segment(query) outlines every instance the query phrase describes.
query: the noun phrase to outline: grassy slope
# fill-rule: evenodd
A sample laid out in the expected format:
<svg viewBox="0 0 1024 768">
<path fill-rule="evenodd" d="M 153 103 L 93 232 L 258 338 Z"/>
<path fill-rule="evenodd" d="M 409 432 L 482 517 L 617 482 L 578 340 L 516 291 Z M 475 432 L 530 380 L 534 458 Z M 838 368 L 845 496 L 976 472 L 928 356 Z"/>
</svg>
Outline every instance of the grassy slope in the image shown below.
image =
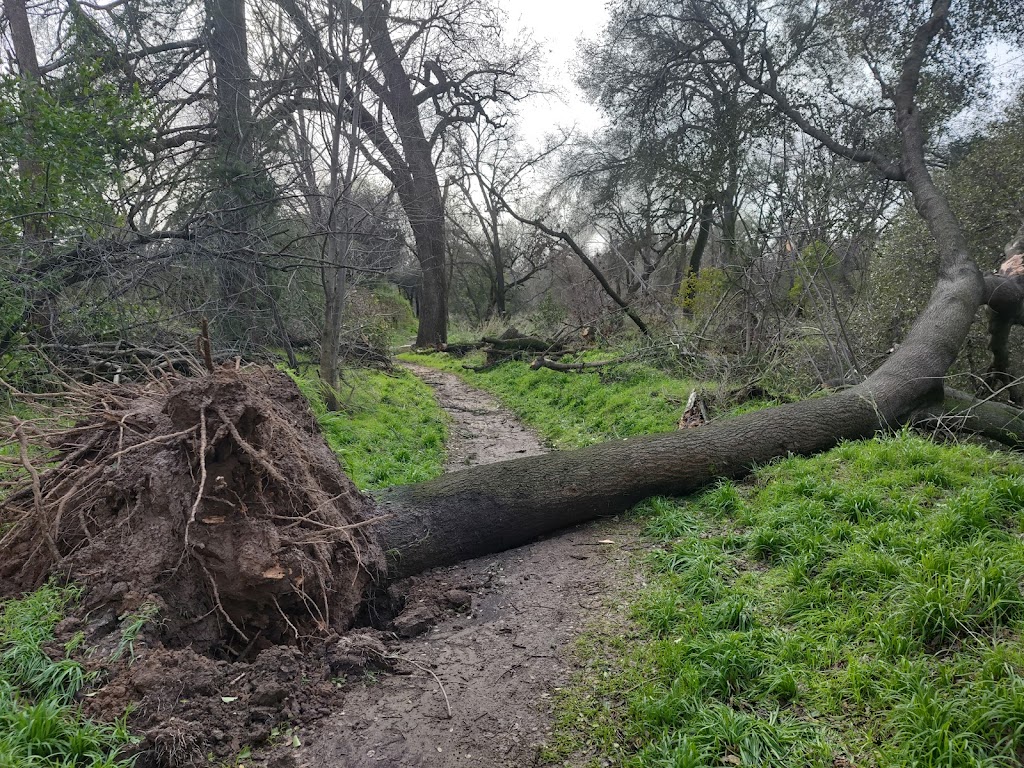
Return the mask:
<svg viewBox="0 0 1024 768">
<path fill-rule="evenodd" d="M 360 489 L 370 490 L 431 479 L 442 473 L 445 455 L 444 443 L 447 436 L 447 418 L 436 402 L 429 386 L 407 371 L 398 368 L 393 375 L 359 370 L 346 372 L 341 394 L 344 410 L 332 413 L 325 409 L 315 380 L 293 377 L 312 404 L 325 438 L 338 455 L 343 467 Z"/>
<path fill-rule="evenodd" d="M 1024 467 L 1019 461 L 972 447 L 943 447 L 905 433 L 893 438 L 847 444 L 816 458 L 783 460 L 759 471 L 749 484 L 724 484 L 689 502 L 655 498 L 641 506 L 648 534 L 660 544 L 648 559 L 649 584 L 633 605 L 631 637 L 594 633 L 581 645 L 594 667 L 563 697 L 560 735 L 547 754 L 554 760 L 581 748 L 628 766 L 1004 766 L 1019 765 L 1024 749 L 1024 600 L 1020 591 L 1024 572 Z"/>
</svg>

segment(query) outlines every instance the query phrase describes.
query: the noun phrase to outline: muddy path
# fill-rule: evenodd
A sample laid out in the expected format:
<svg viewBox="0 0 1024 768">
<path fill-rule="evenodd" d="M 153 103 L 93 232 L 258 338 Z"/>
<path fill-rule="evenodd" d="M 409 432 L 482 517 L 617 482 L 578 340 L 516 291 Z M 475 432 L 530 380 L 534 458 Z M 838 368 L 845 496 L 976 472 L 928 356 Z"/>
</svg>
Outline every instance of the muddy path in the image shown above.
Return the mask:
<svg viewBox="0 0 1024 768">
<path fill-rule="evenodd" d="M 469 386 L 453 374 L 414 364 L 403 365 L 433 388 L 438 402 L 451 418 L 448 433 L 446 471 L 451 472 L 470 466 L 485 464 L 524 456 L 541 454 L 547 451 L 538 435 L 521 423 L 517 417 L 486 392 Z"/>
<path fill-rule="evenodd" d="M 541 765 L 540 750 L 552 729 L 554 696 L 573 674 L 572 643 L 589 623 L 618 608 L 635 577 L 630 570 L 629 551 L 638 537 L 634 527 L 615 519 L 585 525 L 511 551 L 428 572 L 409 585 L 405 611 L 396 623 L 409 635 L 430 627 L 417 636 L 389 641 L 386 652 L 392 671 L 367 670 L 346 685 L 342 706 L 302 734 L 302 745 L 292 753 L 294 764 L 304 766 L 472 766 L 482 768 Z M 448 470 L 543 452 L 541 441 L 489 395 L 469 387 L 453 375 L 417 366 L 408 366 L 435 389 L 439 402 L 451 416 Z M 446 600 L 450 609 L 438 614 L 436 606 Z"/>
</svg>

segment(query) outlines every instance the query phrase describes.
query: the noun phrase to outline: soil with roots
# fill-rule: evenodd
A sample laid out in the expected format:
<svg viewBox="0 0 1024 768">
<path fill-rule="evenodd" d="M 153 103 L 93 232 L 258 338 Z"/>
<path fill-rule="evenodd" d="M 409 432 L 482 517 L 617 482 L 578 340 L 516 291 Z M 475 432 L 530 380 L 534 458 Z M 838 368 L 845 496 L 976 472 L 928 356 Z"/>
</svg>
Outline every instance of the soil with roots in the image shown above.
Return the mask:
<svg viewBox="0 0 1024 768">
<path fill-rule="evenodd" d="M 106 683 L 84 701 L 90 714 L 117 716 L 131 701 L 137 706 L 133 724 L 147 733 L 146 758 L 163 765 L 191 765 L 212 747 L 221 752 L 268 740 L 278 723 L 318 713 L 316 702 L 326 694 L 313 689 L 296 707 L 283 707 L 285 696 L 310 663 L 318 667 L 313 679 L 323 681 L 326 642 L 350 629 L 383 569 L 383 555 L 373 537 L 374 506 L 341 471 L 336 457 L 323 440 L 308 404 L 285 374 L 269 369 L 224 367 L 202 377 L 157 379 L 144 386 L 97 386 L 73 389 L 66 397 L 78 417 L 74 427 L 45 430 L 15 420 L 12 439 L 20 443 L 27 483 L 7 496 L 0 514 L 0 596 L 11 597 L 53 579 L 79 584 L 83 591 L 73 615 L 58 627 L 61 638 L 83 633 L 86 647 L 96 649 L 86 661 Z M 214 695 L 248 677 L 242 696 Z M 236 705 L 221 712 L 194 706 L 197 701 Z M 320 659 L 299 652 L 299 648 L 320 649 Z M 48 442 L 48 454 L 30 451 Z"/>
<path fill-rule="evenodd" d="M 77 413 L 75 426 L 45 429 L 32 422 L 15 422 L 11 439 L 24 445 L 23 468 L 32 481 L 10 492 L 0 510 L 0 597 L 14 596 L 53 578 L 72 581 L 84 588 L 74 613 L 59 625 L 53 655 L 63 655 L 64 642 L 81 634 L 91 652 L 80 660 L 99 675 L 80 700 L 86 715 L 111 721 L 132 707 L 128 726 L 140 735 L 137 768 L 256 765 L 284 768 L 315 766 L 514 766 L 534 764 L 550 728 L 554 690 L 570 679 L 570 642 L 589 622 L 617 614 L 633 531 L 619 523 L 589 525 L 521 548 L 385 585 L 382 554 L 373 537 L 374 505 L 346 479 L 302 395 L 286 376 L 272 369 L 227 367 L 203 377 L 158 379 L 145 386 L 98 386 L 72 390 L 64 399 Z M 452 416 L 448 471 L 544 450 L 537 439 L 491 399 L 448 375 L 417 368 Z"/>
</svg>

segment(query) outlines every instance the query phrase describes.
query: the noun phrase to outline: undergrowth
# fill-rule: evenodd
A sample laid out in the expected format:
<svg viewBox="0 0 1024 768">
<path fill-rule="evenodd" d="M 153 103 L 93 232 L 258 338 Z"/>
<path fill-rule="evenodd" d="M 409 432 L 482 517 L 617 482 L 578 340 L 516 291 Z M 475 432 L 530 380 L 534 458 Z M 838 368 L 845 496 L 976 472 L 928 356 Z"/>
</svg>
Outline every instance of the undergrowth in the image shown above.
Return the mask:
<svg viewBox="0 0 1024 768">
<path fill-rule="evenodd" d="M 846 444 L 814 458 L 790 458 L 762 468 L 745 484 L 724 483 L 690 501 L 651 499 L 637 508 L 656 547 L 647 558 L 648 585 L 636 599 L 625 630 L 596 631 L 584 638 L 578 652 L 588 667 L 562 695 L 560 723 L 545 757 L 556 762 L 579 750 L 623 766 L 896 766 L 974 768 L 1020 765 L 1024 751 L 1024 595 L 1024 467 L 1019 461 L 972 446 L 944 447 L 906 433 L 890 438 Z"/>
<path fill-rule="evenodd" d="M 403 354 L 402 359 L 455 373 L 471 385 L 491 392 L 557 448 L 571 448 L 633 435 L 671 431 L 675 429 L 688 396 L 695 386 L 695 382 L 673 377 L 653 367 L 637 362 L 618 365 L 593 371 L 564 373 L 547 369 L 531 370 L 526 362 L 509 362 L 480 373 L 472 372 L 463 367 L 468 361 L 441 353 L 428 355 Z M 614 353 L 591 353 L 597 357 L 614 357 Z"/>
<path fill-rule="evenodd" d="M 53 659 L 46 649 L 53 640 L 53 630 L 76 595 L 74 589 L 46 586 L 21 599 L 5 601 L 0 611 L 0 768 L 129 768 L 135 760 L 118 758 L 119 754 L 134 742 L 122 719 L 112 724 L 95 723 L 83 717 L 74 697 L 90 679 L 80 664 L 68 658 Z"/>
<path fill-rule="evenodd" d="M 312 406 L 326 440 L 339 457 L 348 475 L 361 490 L 371 490 L 432 479 L 443 472 L 448 421 L 435 399 L 429 386 L 407 371 L 399 369 L 390 374 L 368 370 L 351 370 L 346 372 L 340 394 L 343 409 L 332 413 L 325 408 L 318 379 L 292 376 Z"/>
</svg>

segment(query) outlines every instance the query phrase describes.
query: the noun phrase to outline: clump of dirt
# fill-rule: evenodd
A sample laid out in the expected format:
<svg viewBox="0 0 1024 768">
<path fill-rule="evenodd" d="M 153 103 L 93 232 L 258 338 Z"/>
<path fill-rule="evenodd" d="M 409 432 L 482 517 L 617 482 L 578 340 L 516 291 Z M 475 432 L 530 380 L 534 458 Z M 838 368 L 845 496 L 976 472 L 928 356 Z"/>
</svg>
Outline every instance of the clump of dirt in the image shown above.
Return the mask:
<svg viewBox="0 0 1024 768">
<path fill-rule="evenodd" d="M 77 415 L 75 427 L 47 431 L 29 422 L 13 422 L 28 480 L 9 494 L 0 510 L 0 596 L 11 597 L 55 577 L 79 584 L 84 591 L 71 616 L 59 625 L 52 653 L 62 656 L 64 640 L 83 636 L 90 654 L 81 659 L 98 681 L 82 702 L 86 714 L 105 720 L 119 718 L 131 704 L 131 728 L 143 735 L 138 766 L 180 767 L 205 764 L 208 753 L 226 759 L 248 745 L 279 746 L 288 765 L 289 727 L 321 718 L 331 710 L 339 691 L 335 681 L 362 666 L 386 663 L 382 644 L 370 634 L 364 644 L 338 636 L 349 630 L 384 569 L 383 554 L 373 535 L 374 507 L 350 482 L 322 437 L 307 403 L 287 376 L 273 369 L 231 366 L 197 378 L 171 377 L 140 385 L 78 387 L 64 396 Z"/>
<path fill-rule="evenodd" d="M 225 367 L 203 377 L 162 379 L 144 386 L 94 387 L 75 393 L 87 412 L 75 427 L 49 435 L 55 465 L 40 473 L 33 468 L 31 482 L 9 496 L 0 515 L 0 548 L 6 556 L 0 566 L 0 596 L 33 588 L 57 573 L 86 587 L 78 610 L 89 617 L 87 639 L 94 640 L 118 623 L 112 619 L 144 611 L 159 617 L 159 641 L 165 648 L 188 648 L 211 657 L 238 660 L 274 645 L 348 629 L 362 604 L 365 591 L 383 569 L 383 556 L 372 534 L 373 506 L 340 470 L 336 457 L 320 436 L 315 418 L 297 388 L 284 374 L 270 369 Z M 15 436 L 24 443 L 29 425 L 18 423 Z"/>
</svg>

